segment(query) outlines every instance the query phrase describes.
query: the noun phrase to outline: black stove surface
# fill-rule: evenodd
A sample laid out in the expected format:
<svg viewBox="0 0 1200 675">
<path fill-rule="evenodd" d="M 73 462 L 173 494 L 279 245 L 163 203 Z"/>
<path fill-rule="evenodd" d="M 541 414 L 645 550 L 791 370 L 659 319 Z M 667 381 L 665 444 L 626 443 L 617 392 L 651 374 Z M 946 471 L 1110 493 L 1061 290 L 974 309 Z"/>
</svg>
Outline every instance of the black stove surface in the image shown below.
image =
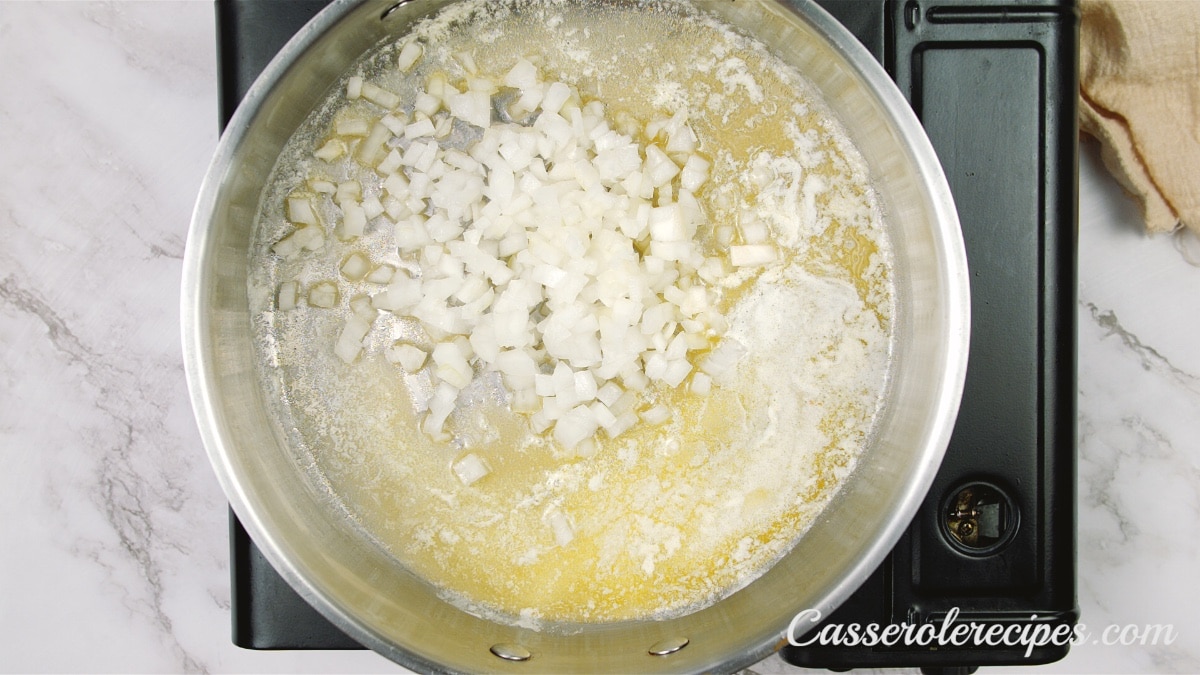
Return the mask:
<svg viewBox="0 0 1200 675">
<path fill-rule="evenodd" d="M 882 565 L 822 626 L 944 625 L 947 621 L 1018 627 L 1074 625 L 1078 613 L 1075 595 L 1075 293 L 1077 143 L 1076 118 L 1078 13 L 1073 0 L 816 0 L 857 36 L 885 67 L 916 111 L 938 154 L 958 207 L 971 273 L 972 331 L 967 378 L 959 416 L 942 466 L 915 519 Z M 308 605 L 281 579 L 231 514 L 233 643 L 251 649 L 362 649 Z M 226 123 L 256 76 L 284 43 L 329 0 L 217 0 L 221 125 Z M 1068 646 L 996 645 L 877 646 L 816 644 L 783 648 L 783 659 L 796 665 L 841 670 L 856 667 L 917 667 L 948 672 L 984 666 L 1048 663 L 1063 657 Z"/>
</svg>

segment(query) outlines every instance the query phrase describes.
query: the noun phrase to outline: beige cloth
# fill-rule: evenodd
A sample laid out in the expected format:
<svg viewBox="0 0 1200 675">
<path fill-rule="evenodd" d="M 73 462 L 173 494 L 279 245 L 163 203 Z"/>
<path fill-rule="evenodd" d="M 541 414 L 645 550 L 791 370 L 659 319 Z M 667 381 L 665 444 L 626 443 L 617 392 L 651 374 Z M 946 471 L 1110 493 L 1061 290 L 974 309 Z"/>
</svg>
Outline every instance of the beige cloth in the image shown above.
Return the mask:
<svg viewBox="0 0 1200 675">
<path fill-rule="evenodd" d="M 1100 139 L 1105 163 L 1119 181 L 1139 200 L 1148 231 L 1165 233 L 1183 224 L 1200 233 L 1200 0 L 1081 0 L 1082 19 L 1080 41 L 1080 129 Z"/>
</svg>

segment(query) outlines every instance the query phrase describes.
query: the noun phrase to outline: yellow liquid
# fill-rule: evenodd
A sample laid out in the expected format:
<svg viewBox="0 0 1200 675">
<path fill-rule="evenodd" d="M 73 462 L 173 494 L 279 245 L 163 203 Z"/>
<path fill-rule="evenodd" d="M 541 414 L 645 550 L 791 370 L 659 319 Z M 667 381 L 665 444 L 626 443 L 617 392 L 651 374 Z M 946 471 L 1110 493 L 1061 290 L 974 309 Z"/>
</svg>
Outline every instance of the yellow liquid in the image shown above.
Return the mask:
<svg viewBox="0 0 1200 675">
<path fill-rule="evenodd" d="M 713 160 L 711 179 L 699 196 L 711 226 L 697 235 L 712 255 L 720 251 L 714 228 L 737 223 L 740 211 L 757 203 L 747 167 L 758 153 L 785 158 L 797 154 L 794 133 L 814 130 L 819 138 L 806 171 L 839 188 L 817 195 L 815 205 L 829 222 L 788 251 L 777 275 L 746 274 L 722 293 L 720 309 L 729 315 L 766 294 L 812 302 L 826 279 L 853 289 L 856 310 L 872 315 L 856 324 L 857 333 L 808 337 L 805 352 L 778 345 L 747 356 L 734 379 L 699 397 L 685 389 L 647 391 L 641 409 L 660 402 L 672 409 L 672 421 L 659 426 L 639 425 L 614 440 L 598 434 L 596 455 L 579 459 L 528 429 L 525 416 L 511 412 L 486 388 L 448 423 L 462 446 L 436 443 L 420 432 L 408 380 L 375 349 L 348 366 L 334 358 L 329 344 L 343 315 L 306 308 L 275 315 L 271 333 L 279 349 L 276 376 L 319 475 L 366 532 L 405 565 L 463 607 L 505 620 L 545 623 L 615 621 L 677 614 L 715 601 L 754 578 L 792 546 L 851 470 L 874 416 L 886 374 L 891 294 L 877 224 L 828 213 L 834 193 L 869 200 L 869 190 L 848 177 L 845 143 L 830 136 L 820 110 L 765 63 L 763 54 L 698 23 L 669 50 L 638 50 L 618 55 L 628 70 L 604 68 L 604 58 L 581 59 L 568 50 L 542 50 L 542 74 L 567 80 L 608 106 L 610 117 L 622 112 L 644 122 L 668 116 L 663 100 L 691 100 L 689 122 L 701 140 L 700 153 Z M 476 46 L 475 60 L 503 73 L 528 45 L 552 45 L 562 32 L 535 20 L 502 32 L 489 46 Z M 593 21 L 590 37 L 572 43 L 577 50 L 628 43 L 657 45 L 654 22 L 638 27 L 617 13 Z M 450 466 L 467 451 L 484 458 L 492 473 L 469 487 L 460 484 Z M 557 512 L 567 518 L 575 538 L 560 547 L 548 520 Z M 872 371 L 839 380 L 837 361 L 851 354 Z M 729 86 L 728 63 L 754 75 L 755 87 Z M 310 269 L 280 269 L 279 278 L 321 276 Z M 729 48 L 718 58 L 705 50 L 721 40 Z M 752 106 L 737 101 L 756 92 L 763 98 Z"/>
</svg>

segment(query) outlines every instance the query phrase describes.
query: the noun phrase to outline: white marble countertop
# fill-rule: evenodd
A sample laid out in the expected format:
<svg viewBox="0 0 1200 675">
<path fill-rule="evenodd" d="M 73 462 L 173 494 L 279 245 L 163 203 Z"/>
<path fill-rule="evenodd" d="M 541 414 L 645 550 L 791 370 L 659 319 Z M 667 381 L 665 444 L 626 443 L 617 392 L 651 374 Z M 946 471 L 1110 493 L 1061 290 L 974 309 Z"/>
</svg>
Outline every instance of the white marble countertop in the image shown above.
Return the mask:
<svg viewBox="0 0 1200 675">
<path fill-rule="evenodd" d="M 188 401 L 181 361 L 178 316 L 181 259 L 193 201 L 218 135 L 213 7 L 209 2 L 0 2 L 0 472 L 0 670 L 40 672 L 395 672 L 399 669 L 370 652 L 254 652 L 234 648 L 229 639 L 230 598 L 225 501 L 204 454 Z M 1200 672 L 1200 583 L 1195 570 L 1200 551 L 1200 272 L 1200 242 L 1192 236 L 1145 237 L 1135 207 L 1099 165 L 1097 148 L 1085 143 L 1080 166 L 1078 595 L 1087 626 L 1171 624 L 1177 637 L 1170 646 L 1083 644 L 1046 672 Z M 753 668 L 759 672 L 800 672 L 774 657 Z"/>
</svg>

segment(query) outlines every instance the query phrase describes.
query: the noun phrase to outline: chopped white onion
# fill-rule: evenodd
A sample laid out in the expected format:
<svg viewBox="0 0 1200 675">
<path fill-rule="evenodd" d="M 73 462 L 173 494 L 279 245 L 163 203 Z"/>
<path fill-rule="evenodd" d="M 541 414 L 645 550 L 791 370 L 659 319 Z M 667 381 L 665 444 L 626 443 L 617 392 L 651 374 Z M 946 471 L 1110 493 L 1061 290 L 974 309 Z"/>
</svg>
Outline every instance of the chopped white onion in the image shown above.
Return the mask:
<svg viewBox="0 0 1200 675">
<path fill-rule="evenodd" d="M 334 282 L 324 281 L 314 285 L 309 289 L 308 302 L 311 306 L 322 308 L 331 308 L 337 305 L 339 295 L 337 286 Z"/>
<path fill-rule="evenodd" d="M 643 421 L 652 426 L 664 423 L 671 418 L 672 414 L 670 408 L 662 404 L 658 404 L 645 411 L 640 414 Z"/>
<path fill-rule="evenodd" d="M 396 94 L 383 88 L 368 82 L 364 82 L 362 86 L 361 94 L 363 98 L 384 108 L 390 110 L 396 108 L 400 102 L 400 97 Z"/>
<path fill-rule="evenodd" d="M 370 263 L 365 254 L 358 252 L 353 252 L 346 257 L 339 268 L 341 275 L 349 281 L 356 282 L 361 280 L 367 275 L 370 270 Z"/>
<path fill-rule="evenodd" d="M 684 190 L 694 193 L 707 182 L 710 167 L 710 163 L 699 155 L 692 154 L 687 160 L 681 170 L 680 178 L 681 186 Z"/>
<path fill-rule="evenodd" d="M 346 201 L 341 204 L 343 212 L 343 218 L 342 227 L 340 233 L 343 238 L 350 239 L 362 236 L 364 234 L 367 222 L 366 212 L 361 205 L 352 201 Z"/>
<path fill-rule="evenodd" d="M 366 281 L 376 284 L 388 284 L 393 278 L 396 272 L 395 268 L 390 265 L 385 264 L 375 267 L 366 277 Z"/>
<path fill-rule="evenodd" d="M 473 484 L 489 474 L 491 471 L 485 460 L 473 453 L 468 453 L 452 464 L 452 470 L 458 478 L 463 484 L 468 486 Z"/>
<path fill-rule="evenodd" d="M 760 266 L 775 262 L 777 258 L 774 246 L 767 244 L 756 244 L 754 245 L 736 245 L 730 247 L 730 256 L 731 264 L 736 267 Z"/>
<path fill-rule="evenodd" d="M 571 90 L 569 86 L 561 82 L 554 82 L 548 86 L 541 100 L 540 107 L 544 113 L 553 115 L 559 112 L 565 103 L 571 97 Z"/>
<path fill-rule="evenodd" d="M 401 112 L 389 112 L 378 121 L 391 131 L 393 135 L 402 136 L 407 123 L 407 116 Z"/>
<path fill-rule="evenodd" d="M 453 342 L 444 342 L 436 345 L 432 355 L 436 365 L 435 374 L 442 380 L 460 389 L 464 388 L 470 383 L 473 376 L 471 367 L 457 344 Z"/>
<path fill-rule="evenodd" d="M 385 143 L 393 136 L 390 129 L 379 121 L 372 126 L 370 133 L 359 145 L 357 151 L 357 158 L 362 165 L 372 167 L 379 163 L 383 153 Z"/>
<path fill-rule="evenodd" d="M 335 133 L 340 136 L 357 137 L 365 137 L 370 130 L 370 126 L 366 120 L 357 118 L 339 120 L 335 125 Z"/>
<path fill-rule="evenodd" d="M 431 119 L 425 117 L 408 125 L 404 128 L 403 135 L 405 139 L 410 139 L 433 135 L 435 129 L 434 124 Z"/>
<path fill-rule="evenodd" d="M 339 203 L 350 201 L 356 201 L 361 199 L 362 191 L 362 185 L 356 180 L 349 180 L 338 183 L 334 197 L 334 201 Z"/>
<path fill-rule="evenodd" d="M 317 225 L 318 223 L 316 214 L 312 204 L 311 200 L 305 197 L 288 197 L 287 204 L 288 220 L 293 223 L 299 225 Z"/>
<path fill-rule="evenodd" d="M 377 84 L 352 77 L 347 83 L 346 98 L 362 98 L 389 111 L 377 119 L 343 116 L 333 124 L 334 135 L 313 154 L 331 162 L 349 153 L 364 172 L 336 185 L 324 178 L 314 192 L 331 195 L 341 214 L 336 233 L 345 240 L 365 236 L 370 223 L 394 223 L 393 236 L 404 273 L 391 264 L 373 267 L 367 255 L 353 251 L 338 268 L 345 282 L 387 285 L 382 291 L 350 299 L 351 313 L 334 349 L 345 362 L 357 360 L 378 310 L 418 321 L 432 345 L 430 351 L 399 341 L 383 350 L 386 359 L 429 381 L 416 407 L 426 412 L 421 429 L 436 439 L 449 439 L 458 398 L 479 373 L 498 372 L 512 410 L 529 414 L 530 429 L 546 433 L 579 458 L 598 452 L 597 432 L 615 438 L 639 423 L 660 425 L 672 419 L 672 409 L 660 402 L 638 413 L 660 390 L 687 385 L 698 396 L 732 373 L 745 350 L 738 342 L 720 339 L 727 324 L 717 309 L 721 284 L 733 268 L 767 265 L 779 257 L 765 225 L 749 218 L 715 226 L 712 238 L 729 256 L 708 257 L 695 235 L 708 219 L 695 193 L 708 183 L 712 162 L 696 153 L 701 145 L 684 109 L 641 128 L 629 115 L 609 120 L 603 103 L 585 100 L 570 84 L 544 80 L 537 66 L 522 58 L 498 81 L 479 75 L 473 54 L 453 55 L 468 76 L 452 82 L 447 72 L 434 71 L 411 99 L 411 115 L 396 111 L 400 97 Z M 299 227 L 274 245 L 275 253 L 288 258 L 326 245 L 313 199 L 300 193 L 288 202 L 288 219 Z M 467 454 L 452 465 L 461 482 L 470 485 L 490 471 L 477 455 Z M 308 288 L 309 305 L 332 308 L 339 301 L 336 283 L 322 282 Z M 401 72 L 414 68 L 424 49 L 414 40 L 401 45 L 396 62 Z M 483 130 L 466 147 L 441 141 L 464 123 Z M 280 286 L 276 305 L 283 310 L 299 301 L 300 286 Z M 492 123 L 494 95 L 502 96 L 514 123 Z M 555 534 L 561 546 L 573 535 L 561 512 Z"/>
<path fill-rule="evenodd" d="M 359 294 L 350 300 L 349 304 L 352 313 L 357 316 L 369 322 L 373 322 L 378 314 L 377 309 L 373 307 L 370 296 L 363 294 Z"/>
<path fill-rule="evenodd" d="M 297 306 L 299 297 L 299 282 L 292 280 L 280 284 L 277 294 L 277 309 L 283 311 L 292 310 Z"/>
<path fill-rule="evenodd" d="M 559 419 L 555 425 L 553 434 L 556 441 L 568 448 L 573 448 L 578 444 L 594 435 L 599 425 L 594 413 L 587 407 L 581 404 L 573 408 Z"/>
<path fill-rule="evenodd" d="M 406 72 L 411 69 L 418 59 L 422 56 L 423 50 L 422 45 L 415 40 L 409 40 L 404 44 L 399 53 L 397 60 L 397 65 L 400 72 Z"/>
<path fill-rule="evenodd" d="M 647 175 L 652 185 L 657 188 L 668 184 L 680 171 L 679 167 L 658 147 L 650 144 L 646 149 L 646 158 L 645 163 Z"/>
<path fill-rule="evenodd" d="M 492 108 L 490 96 L 486 92 L 472 91 L 459 94 L 453 94 L 447 97 L 447 102 L 451 115 L 477 127 L 488 127 L 491 123 Z"/>
<path fill-rule="evenodd" d="M 719 382 L 734 373 L 737 364 L 745 355 L 747 351 L 744 345 L 734 339 L 726 338 L 699 363 L 700 370 L 712 377 L 714 381 Z"/>
<path fill-rule="evenodd" d="M 363 340 L 370 330 L 371 323 L 356 315 L 352 315 L 345 323 L 335 345 L 335 352 L 344 362 L 349 363 L 353 362 L 362 350 Z"/>
<path fill-rule="evenodd" d="M 557 545 L 561 547 L 568 545 L 574 538 L 574 532 L 565 514 L 558 510 L 553 510 L 546 514 L 546 520 L 552 531 Z"/>
<path fill-rule="evenodd" d="M 318 149 L 314 152 L 314 156 L 322 160 L 331 162 L 344 155 L 347 149 L 345 144 L 341 139 L 334 138 L 327 141 Z"/>
<path fill-rule="evenodd" d="M 437 439 L 445 438 L 444 425 L 447 419 L 454 410 L 458 395 L 458 389 L 445 381 L 438 385 L 429 401 L 428 413 L 422 424 L 422 430 Z"/>
</svg>

